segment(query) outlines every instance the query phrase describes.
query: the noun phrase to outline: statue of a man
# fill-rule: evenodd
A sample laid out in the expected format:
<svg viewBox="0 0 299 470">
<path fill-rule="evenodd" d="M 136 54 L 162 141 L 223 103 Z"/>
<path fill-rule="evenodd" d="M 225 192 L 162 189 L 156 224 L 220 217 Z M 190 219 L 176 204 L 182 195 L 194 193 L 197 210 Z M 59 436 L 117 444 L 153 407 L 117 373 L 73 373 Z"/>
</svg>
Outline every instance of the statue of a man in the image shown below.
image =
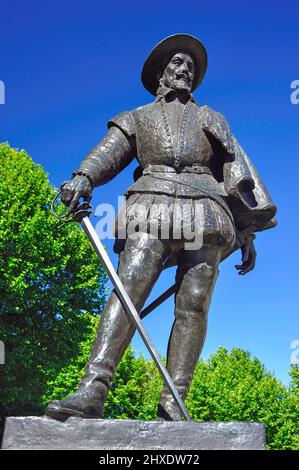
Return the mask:
<svg viewBox="0 0 299 470">
<path fill-rule="evenodd" d="M 236 249 L 241 248 L 243 264 L 236 266 L 241 275 L 248 273 L 255 265 L 254 233 L 275 226 L 275 207 L 255 168 L 232 134 L 225 117 L 206 106 L 199 106 L 191 94 L 203 80 L 207 65 L 206 50 L 199 40 L 187 34 L 178 34 L 166 38 L 153 49 L 143 66 L 142 81 L 146 89 L 155 96 L 154 102 L 120 114 L 109 121 L 107 134 L 82 162 L 70 181 L 62 184 L 62 201 L 74 212 L 81 198 L 90 201 L 93 188 L 106 183 L 119 173 L 136 157 L 140 165 L 135 173 L 135 183 L 127 190 L 125 213 L 119 214 L 118 221 L 124 220 L 127 226 L 139 218 L 141 206 L 148 220 L 134 236 L 121 239 L 116 233 L 115 251 L 119 253 L 118 273 L 130 297 L 139 312 L 142 308 L 162 270 L 169 265 L 177 265 L 175 303 L 175 318 L 169 340 L 167 356 L 167 369 L 183 400 L 187 395 L 193 375 L 206 335 L 208 310 L 220 262 Z M 91 417 L 102 417 L 104 405 L 117 366 L 134 334 L 134 325 L 127 316 L 117 295 L 113 290 L 102 314 L 99 328 L 91 354 L 78 390 L 63 400 L 51 402 L 46 409 L 46 415 L 63 420 L 70 416 Z M 158 406 L 158 419 L 180 420 L 180 412 L 168 389 L 163 387 Z M 190 245 L 190 236 L 184 237 L 184 230 L 188 224 L 192 226 L 195 238 L 197 227 L 201 230 L 201 244 Z M 167 218 L 170 228 L 168 237 L 161 236 L 161 229 L 155 237 L 150 232 L 150 221 L 161 227 Z"/>
</svg>

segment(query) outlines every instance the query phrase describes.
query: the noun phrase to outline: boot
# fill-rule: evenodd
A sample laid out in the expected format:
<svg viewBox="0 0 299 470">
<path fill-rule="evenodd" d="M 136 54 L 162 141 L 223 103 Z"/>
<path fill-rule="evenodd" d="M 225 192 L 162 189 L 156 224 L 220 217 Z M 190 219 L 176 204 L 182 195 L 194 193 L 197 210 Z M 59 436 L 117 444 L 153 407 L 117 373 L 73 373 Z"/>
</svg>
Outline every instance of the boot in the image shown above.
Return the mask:
<svg viewBox="0 0 299 470">
<path fill-rule="evenodd" d="M 89 387 L 81 388 L 65 399 L 52 401 L 47 407 L 44 414 L 60 421 L 65 421 L 68 417 L 73 416 L 84 418 L 101 418 L 103 414 L 103 410 L 104 402 L 108 392 L 108 389 L 103 384 L 97 383 L 92 383 Z"/>
<path fill-rule="evenodd" d="M 172 379 L 182 399 L 185 400 L 190 387 L 195 367 L 200 355 L 205 339 L 207 327 L 207 317 L 212 293 L 218 274 L 217 268 L 206 263 L 200 263 L 187 270 L 183 276 L 178 289 L 175 300 L 175 320 L 172 329 L 168 346 L 167 357 L 167 368 Z M 178 407 L 167 387 L 164 387 L 161 393 L 158 408 L 158 420 L 177 421 L 181 420 L 181 415 Z"/>
<path fill-rule="evenodd" d="M 78 416 L 84 418 L 99 418 L 103 416 L 104 405 L 117 366 L 129 344 L 135 332 L 135 327 L 125 312 L 119 299 L 113 290 L 102 313 L 100 324 L 89 361 L 85 368 L 85 373 L 77 391 L 65 399 L 51 402 L 44 411 L 46 415 L 59 420 L 64 420 L 71 416 Z M 137 310 L 141 309 L 163 267 L 165 248 L 164 244 L 158 240 L 150 239 L 148 235 L 144 233 L 136 240 L 128 239 L 124 251 L 120 254 L 119 275 L 129 295 Z"/>
</svg>

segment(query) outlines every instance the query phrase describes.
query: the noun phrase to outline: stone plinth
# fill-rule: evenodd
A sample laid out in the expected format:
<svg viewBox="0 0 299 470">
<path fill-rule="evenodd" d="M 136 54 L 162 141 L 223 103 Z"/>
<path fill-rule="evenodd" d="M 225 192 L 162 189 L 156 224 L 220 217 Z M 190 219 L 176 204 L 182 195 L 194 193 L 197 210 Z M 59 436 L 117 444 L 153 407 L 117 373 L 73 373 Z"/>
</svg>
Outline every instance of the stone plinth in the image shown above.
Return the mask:
<svg viewBox="0 0 299 470">
<path fill-rule="evenodd" d="M 265 449 L 265 432 L 264 425 L 260 423 L 236 422 L 175 422 L 120 420 L 84 419 L 72 417 L 63 423 L 44 416 L 42 417 L 11 417 L 6 419 L 2 449 L 82 449 L 105 450 L 214 450 L 218 449 L 225 450 Z"/>
</svg>

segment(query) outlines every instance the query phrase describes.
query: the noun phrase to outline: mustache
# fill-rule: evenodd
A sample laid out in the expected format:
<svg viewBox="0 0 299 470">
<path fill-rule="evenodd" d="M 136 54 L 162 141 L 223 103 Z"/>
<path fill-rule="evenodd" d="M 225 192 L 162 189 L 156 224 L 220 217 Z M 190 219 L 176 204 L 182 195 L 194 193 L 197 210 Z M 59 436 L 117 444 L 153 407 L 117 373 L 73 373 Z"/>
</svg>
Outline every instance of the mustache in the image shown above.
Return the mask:
<svg viewBox="0 0 299 470">
<path fill-rule="evenodd" d="M 190 78 L 189 74 L 183 73 L 178 73 L 180 74 L 175 74 L 175 78 L 178 80 L 183 79 L 187 81 L 189 84 L 191 81 L 191 76 Z"/>
</svg>

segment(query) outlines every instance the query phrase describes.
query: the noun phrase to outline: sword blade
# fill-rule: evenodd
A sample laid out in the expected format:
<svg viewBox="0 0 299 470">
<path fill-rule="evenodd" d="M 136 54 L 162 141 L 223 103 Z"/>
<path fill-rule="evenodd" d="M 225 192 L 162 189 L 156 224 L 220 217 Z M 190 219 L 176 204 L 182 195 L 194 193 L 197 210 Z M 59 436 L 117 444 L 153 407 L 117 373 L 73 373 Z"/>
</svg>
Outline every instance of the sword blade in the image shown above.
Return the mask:
<svg viewBox="0 0 299 470">
<path fill-rule="evenodd" d="M 142 319 L 150 313 L 155 309 L 162 303 L 175 293 L 176 289 L 176 283 L 169 288 L 149 305 L 140 312 L 140 318 Z"/>
<path fill-rule="evenodd" d="M 187 421 L 191 421 L 190 416 L 169 374 L 142 323 L 138 313 L 135 307 L 127 293 L 118 275 L 95 230 L 88 217 L 86 216 L 81 220 L 81 224 L 95 251 L 99 259 L 106 271 L 125 310 L 129 317 L 133 322 L 143 341 L 155 363 L 161 375 L 180 410 L 182 415 Z"/>
</svg>

